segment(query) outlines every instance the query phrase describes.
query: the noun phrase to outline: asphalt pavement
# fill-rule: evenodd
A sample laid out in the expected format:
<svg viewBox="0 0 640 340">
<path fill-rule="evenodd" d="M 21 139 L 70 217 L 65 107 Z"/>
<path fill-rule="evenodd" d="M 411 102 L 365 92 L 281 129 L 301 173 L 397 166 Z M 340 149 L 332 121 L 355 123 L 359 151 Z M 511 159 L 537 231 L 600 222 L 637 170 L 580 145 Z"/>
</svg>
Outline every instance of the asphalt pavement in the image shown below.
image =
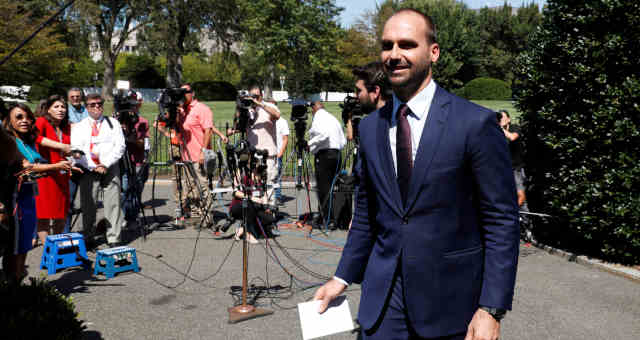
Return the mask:
<svg viewBox="0 0 640 340">
<path fill-rule="evenodd" d="M 306 193 L 292 188 L 282 189 L 288 200 L 281 210 L 283 218 L 279 223 L 279 236 L 272 240 L 249 246 L 249 268 L 250 298 L 257 306 L 271 310 L 273 314 L 230 325 L 228 309 L 238 303 L 242 274 L 242 243 L 233 240 L 233 227 L 226 234 L 216 235 L 209 229 L 196 229 L 197 219 L 188 220 L 179 228 L 157 222 L 171 220 L 175 210 L 169 184 L 156 185 L 155 218 L 151 209 L 145 210 L 151 229 L 145 240 L 137 229 L 124 231 L 128 244 L 136 249 L 141 272 L 122 273 L 111 279 L 77 268 L 69 268 L 49 276 L 39 269 L 42 245 L 28 254 L 29 276 L 45 276 L 63 293 L 71 296 L 80 317 L 86 325 L 85 339 L 302 339 L 297 304 L 312 298 L 316 285 L 333 275 L 347 234 L 342 230 L 325 232 L 296 227 L 297 216 L 307 211 Z M 513 309 L 501 323 L 501 339 L 568 339 L 603 339 L 640 340 L 640 284 L 636 282 L 550 254 L 538 248 L 522 244 Z M 346 291 L 353 319 L 357 316 L 360 292 L 357 284 Z M 215 213 L 216 219 L 224 216 L 229 193 L 216 202 Z M 357 333 L 340 333 L 322 339 L 357 339 Z M 151 188 L 148 183 L 143 198 L 144 203 L 149 201 Z M 315 196 L 311 193 L 311 207 L 316 208 Z M 95 253 L 90 252 L 89 257 L 95 260 Z"/>
</svg>

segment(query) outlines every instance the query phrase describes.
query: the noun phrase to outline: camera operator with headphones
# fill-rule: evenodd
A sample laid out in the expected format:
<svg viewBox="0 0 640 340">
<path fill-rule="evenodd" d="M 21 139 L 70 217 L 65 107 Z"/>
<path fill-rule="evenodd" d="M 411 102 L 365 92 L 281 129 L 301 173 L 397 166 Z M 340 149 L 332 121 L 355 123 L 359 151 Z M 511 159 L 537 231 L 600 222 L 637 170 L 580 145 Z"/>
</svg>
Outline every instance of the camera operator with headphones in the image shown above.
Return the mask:
<svg viewBox="0 0 640 340">
<path fill-rule="evenodd" d="M 267 184 L 270 186 L 276 183 L 277 179 L 278 169 L 276 164 L 277 152 L 277 143 L 276 122 L 280 117 L 280 112 L 276 105 L 264 101 L 262 90 L 256 85 L 250 87 L 249 94 L 250 98 L 253 103 L 248 111 L 249 119 L 246 130 L 248 144 L 258 150 L 265 150 L 268 152 L 267 161 Z M 267 189 L 268 205 L 275 205 L 275 198 L 272 187 Z M 240 131 L 230 129 L 227 134 L 230 135 Z M 239 111 L 236 114 L 238 117 L 241 113 Z"/>
</svg>

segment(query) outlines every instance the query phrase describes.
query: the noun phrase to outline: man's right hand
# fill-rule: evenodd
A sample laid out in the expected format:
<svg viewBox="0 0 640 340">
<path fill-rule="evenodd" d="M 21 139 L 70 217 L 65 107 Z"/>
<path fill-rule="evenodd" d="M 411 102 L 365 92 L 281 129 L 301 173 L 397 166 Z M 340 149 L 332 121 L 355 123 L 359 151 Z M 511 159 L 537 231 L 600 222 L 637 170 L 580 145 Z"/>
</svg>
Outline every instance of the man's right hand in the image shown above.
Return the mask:
<svg viewBox="0 0 640 340">
<path fill-rule="evenodd" d="M 97 173 L 103 175 L 107 173 L 107 168 L 104 166 L 103 165 L 99 165 L 93 170 Z"/>
<path fill-rule="evenodd" d="M 328 307 L 329 303 L 333 300 L 338 296 L 343 293 L 347 286 L 340 282 L 334 278 L 332 278 L 317 290 L 314 296 L 313 300 L 320 300 L 322 301 L 317 312 L 324 313 Z"/>
</svg>

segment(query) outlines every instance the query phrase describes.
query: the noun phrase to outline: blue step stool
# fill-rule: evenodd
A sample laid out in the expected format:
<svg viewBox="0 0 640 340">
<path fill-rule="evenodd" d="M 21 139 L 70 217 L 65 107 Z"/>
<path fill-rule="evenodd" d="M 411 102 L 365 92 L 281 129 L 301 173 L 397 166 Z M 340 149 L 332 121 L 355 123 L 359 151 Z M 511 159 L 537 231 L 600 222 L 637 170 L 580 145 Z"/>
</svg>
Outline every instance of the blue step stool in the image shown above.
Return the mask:
<svg viewBox="0 0 640 340">
<path fill-rule="evenodd" d="M 47 268 L 48 275 L 54 274 L 60 269 L 76 266 L 82 266 L 86 269 L 90 268 L 86 250 L 85 242 L 82 235 L 78 233 L 66 233 L 47 236 L 44 247 L 41 259 L 40 270 Z"/>
<path fill-rule="evenodd" d="M 138 264 L 135 248 L 124 246 L 111 248 L 98 251 L 95 263 L 94 271 L 94 275 L 98 275 L 100 273 L 104 273 L 108 279 L 113 278 L 116 273 L 132 270 L 136 273 L 140 271 Z M 126 264 L 118 264 L 118 262 L 122 261 L 126 259 Z"/>
</svg>

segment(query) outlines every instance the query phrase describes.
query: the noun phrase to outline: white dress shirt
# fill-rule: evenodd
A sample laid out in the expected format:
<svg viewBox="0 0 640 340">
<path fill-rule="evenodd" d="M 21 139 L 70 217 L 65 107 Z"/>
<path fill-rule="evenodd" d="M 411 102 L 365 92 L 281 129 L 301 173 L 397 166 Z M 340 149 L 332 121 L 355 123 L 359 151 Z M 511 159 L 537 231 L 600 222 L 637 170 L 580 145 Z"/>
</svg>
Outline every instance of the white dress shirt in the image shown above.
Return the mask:
<svg viewBox="0 0 640 340">
<path fill-rule="evenodd" d="M 407 118 L 411 130 L 412 150 L 412 160 L 415 161 L 420 141 L 422 134 L 436 89 L 435 81 L 431 80 L 425 88 L 406 103 L 397 98 L 395 94 L 393 96 L 393 109 L 390 124 L 389 135 L 390 143 L 394 166 L 394 170 L 397 176 L 397 157 L 396 153 L 397 123 L 396 115 L 399 108 L 402 104 L 406 104 L 411 109 L 411 113 Z"/>
<path fill-rule="evenodd" d="M 314 113 L 311 127 L 309 131 L 309 149 L 314 154 L 323 149 L 334 149 L 341 150 L 346 143 L 346 139 L 340 123 L 336 118 L 324 109 L 320 109 Z"/>
<path fill-rule="evenodd" d="M 283 136 L 288 136 L 290 133 L 288 122 L 281 116 L 276 122 L 277 145 L 277 152 L 279 153 L 282 147 L 283 143 Z"/>
<path fill-rule="evenodd" d="M 72 126 L 71 133 L 71 144 L 72 150 L 81 150 L 85 154 L 80 161 L 81 164 L 85 164 L 89 170 L 94 170 L 97 166 L 93 161 L 91 156 L 90 147 L 91 143 L 94 143 L 93 153 L 98 155 L 99 160 L 101 164 L 108 168 L 118 162 L 123 155 L 125 150 L 125 141 L 121 126 L 117 120 L 109 117 L 109 122 L 106 121 L 107 118 L 103 116 L 99 119 L 95 120 L 89 116 Z M 99 132 L 98 136 L 92 136 L 92 123 L 97 122 Z"/>
</svg>

